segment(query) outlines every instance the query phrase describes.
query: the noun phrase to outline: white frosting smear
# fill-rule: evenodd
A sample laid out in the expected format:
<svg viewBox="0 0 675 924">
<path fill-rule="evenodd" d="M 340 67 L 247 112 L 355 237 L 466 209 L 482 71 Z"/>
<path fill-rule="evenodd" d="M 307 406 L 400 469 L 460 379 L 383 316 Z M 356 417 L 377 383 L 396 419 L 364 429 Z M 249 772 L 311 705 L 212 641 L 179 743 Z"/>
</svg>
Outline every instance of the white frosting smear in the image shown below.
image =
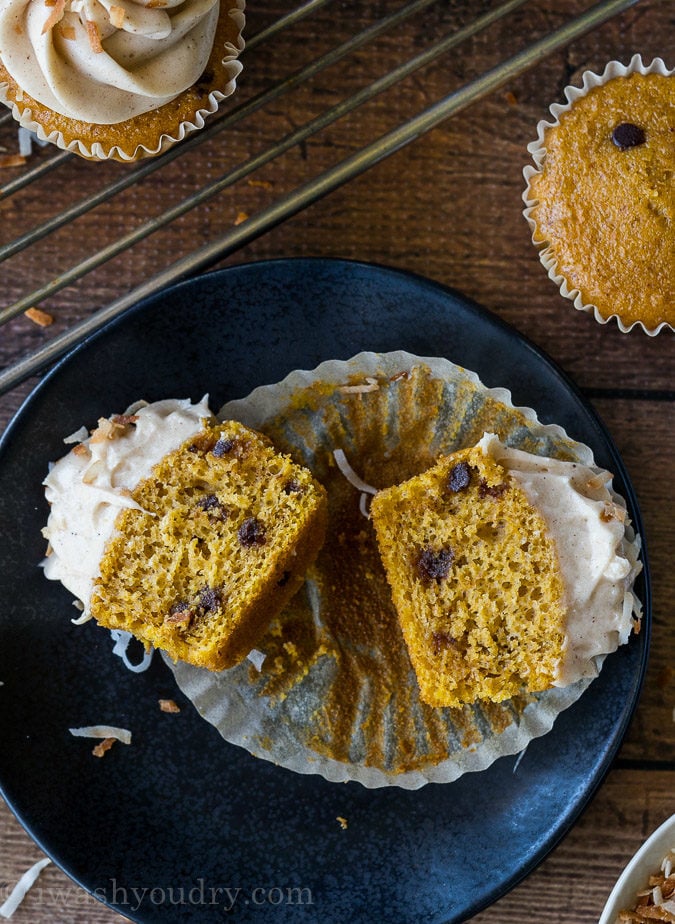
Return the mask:
<svg viewBox="0 0 675 924">
<path fill-rule="evenodd" d="M 632 583 L 642 567 L 637 559 L 638 543 L 628 541 L 626 534 L 626 510 L 620 498 L 610 491 L 611 473 L 578 463 L 541 457 L 504 446 L 494 434 L 486 433 L 480 443 L 483 453 L 492 457 L 509 471 L 541 515 L 555 544 L 565 590 L 565 603 L 567 611 L 566 646 L 554 685 L 566 686 L 582 678 L 597 676 L 601 658 L 627 642 L 634 625 L 633 612 L 639 613 L 639 604 L 631 592 Z"/>
<path fill-rule="evenodd" d="M 45 0 L 0 0 L 0 57 L 6 69 L 21 88 L 42 104 L 63 115 L 94 124 L 114 124 L 156 108 L 170 101 L 196 82 L 204 70 L 210 55 L 219 14 L 219 0 Z"/>
<path fill-rule="evenodd" d="M 50 504 L 50 514 L 43 534 L 49 543 L 49 553 L 43 564 L 45 576 L 59 581 L 83 602 L 86 613 L 105 547 L 114 532 L 114 522 L 122 507 L 140 509 L 129 493 L 144 479 L 150 476 L 153 468 L 165 456 L 201 430 L 204 418 L 212 417 L 206 397 L 194 405 L 188 400 L 169 399 L 149 404 L 133 405 L 122 417 L 99 420 L 99 427 L 86 439 L 53 465 L 44 483 L 46 497 Z M 133 415 L 134 421 L 125 423 L 125 416 Z"/>
</svg>

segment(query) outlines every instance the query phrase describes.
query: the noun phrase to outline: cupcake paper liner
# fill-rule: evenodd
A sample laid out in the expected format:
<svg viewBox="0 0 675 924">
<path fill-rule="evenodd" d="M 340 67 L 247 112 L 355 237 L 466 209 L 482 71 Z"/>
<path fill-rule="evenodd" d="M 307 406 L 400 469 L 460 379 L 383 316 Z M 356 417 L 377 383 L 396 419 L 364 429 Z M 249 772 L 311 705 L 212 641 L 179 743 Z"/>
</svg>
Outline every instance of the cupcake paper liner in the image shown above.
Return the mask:
<svg viewBox="0 0 675 924">
<path fill-rule="evenodd" d="M 558 286 L 561 293 L 565 298 L 572 300 L 576 309 L 592 314 L 598 323 L 606 324 L 615 319 L 620 330 L 625 333 L 638 326 L 652 338 L 665 329 L 675 330 L 671 324 L 663 322 L 653 329 L 649 329 L 642 321 L 637 320 L 629 324 L 624 323 L 618 315 L 614 314 L 604 317 L 593 303 L 586 302 L 578 290 L 570 286 L 565 278 L 558 271 L 558 262 L 549 245 L 535 240 L 536 221 L 532 216 L 537 201 L 530 194 L 531 179 L 541 171 L 546 156 L 545 135 L 547 130 L 559 124 L 560 117 L 572 107 L 577 100 L 585 95 L 592 89 L 618 77 L 625 77 L 634 73 L 667 76 L 675 74 L 675 69 L 668 69 L 661 58 L 656 58 L 648 65 L 644 64 L 640 55 L 636 53 L 627 65 L 615 60 L 609 61 L 600 75 L 590 71 L 583 72 L 581 86 L 567 86 L 564 91 L 567 102 L 563 104 L 555 103 L 548 108 L 553 121 L 541 120 L 537 126 L 537 138 L 526 147 L 535 165 L 527 165 L 522 172 L 527 185 L 522 197 L 526 207 L 523 213 L 533 233 L 533 243 L 538 248 L 540 260 L 547 271 L 550 279 Z"/>
<path fill-rule="evenodd" d="M 138 144 L 134 150 L 128 151 L 118 144 L 104 145 L 99 140 L 89 145 L 79 138 L 67 142 L 62 132 L 57 130 L 47 131 L 41 123 L 36 121 L 30 108 L 23 109 L 14 102 L 8 94 L 8 85 L 0 83 L 0 101 L 10 108 L 14 118 L 20 126 L 34 133 L 41 142 L 49 142 L 62 149 L 91 160 L 100 161 L 114 159 L 123 162 L 133 162 L 145 157 L 156 156 L 205 126 L 207 118 L 217 112 L 220 102 L 234 93 L 238 76 L 243 68 L 239 57 L 245 46 L 242 34 L 245 22 L 245 0 L 221 0 L 230 4 L 231 8 L 225 14 L 222 10 L 220 16 L 229 15 L 238 30 L 236 43 L 226 42 L 222 62 L 227 78 L 224 86 L 211 90 L 204 105 L 195 111 L 191 118 L 183 120 L 174 133 L 162 133 L 154 145 Z M 22 99 L 19 92 L 17 98 Z"/>
<path fill-rule="evenodd" d="M 355 780 L 368 787 L 396 786 L 412 790 L 431 782 L 449 782 L 467 772 L 485 769 L 498 757 L 523 751 L 529 741 L 549 731 L 558 715 L 580 697 L 591 680 L 498 704 L 484 703 L 457 709 L 434 709 L 422 703 L 390 596 L 363 496 L 363 486 L 381 487 L 425 469 L 440 454 L 476 443 L 486 429 L 496 433 L 509 445 L 542 455 L 576 460 L 593 467 L 593 456 L 589 447 L 571 440 L 560 426 L 540 424 L 533 409 L 513 407 L 508 390 L 485 388 L 475 374 L 444 360 L 398 352 L 385 354 L 363 353 L 348 361 L 327 361 L 313 371 L 296 371 L 279 384 L 257 388 L 247 398 L 228 403 L 218 416 L 236 419 L 271 436 L 276 446 L 309 467 L 329 492 L 328 540 L 302 588 L 258 644 L 258 667 L 248 661 L 216 674 L 165 658 L 183 692 L 226 740 L 292 771 L 319 774 L 331 781 Z M 627 524 L 626 549 L 637 575 L 639 543 Z M 359 478 L 349 478 L 335 461 L 335 450 L 341 450 Z M 637 612 L 640 604 L 629 594 L 627 603 Z"/>
</svg>

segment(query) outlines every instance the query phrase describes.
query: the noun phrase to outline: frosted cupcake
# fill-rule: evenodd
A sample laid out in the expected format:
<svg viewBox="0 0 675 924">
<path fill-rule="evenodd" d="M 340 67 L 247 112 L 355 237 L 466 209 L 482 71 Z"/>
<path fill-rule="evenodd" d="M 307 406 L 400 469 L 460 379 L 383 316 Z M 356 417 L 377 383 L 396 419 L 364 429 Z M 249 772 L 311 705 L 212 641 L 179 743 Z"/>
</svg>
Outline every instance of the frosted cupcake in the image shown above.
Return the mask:
<svg viewBox="0 0 675 924">
<path fill-rule="evenodd" d="M 39 137 L 88 158 L 130 161 L 161 152 L 203 126 L 207 117 L 217 111 L 220 101 L 234 92 L 241 65 L 238 58 L 243 48 L 244 0 L 189 0 L 163 0 L 145 3 L 132 0 L 5 0 L 0 5 L 0 99 L 10 106 L 15 119 Z"/>
<path fill-rule="evenodd" d="M 272 620 L 303 584 L 305 570 L 317 555 L 325 530 L 325 492 L 307 470 L 276 451 L 267 438 L 235 421 L 215 422 L 205 402 L 167 400 L 130 409 L 127 413 L 99 420 L 99 426 L 53 466 L 44 484 L 51 511 L 44 533 L 50 544 L 44 567 L 46 576 L 60 581 L 77 596 L 87 614 L 105 627 L 130 633 L 146 645 L 160 648 L 173 657 L 210 670 L 221 670 L 243 660 Z"/>
<path fill-rule="evenodd" d="M 552 122 L 540 122 L 537 140 L 528 146 L 536 166 L 526 168 L 525 212 L 542 262 L 564 296 L 573 300 L 576 308 L 592 313 L 601 324 L 614 318 L 624 333 L 637 325 L 651 335 L 675 326 L 675 196 L 672 179 L 675 168 L 675 150 L 672 139 L 675 128 L 675 77 L 659 58 L 646 67 L 636 55 L 627 67 L 611 61 L 601 75 L 585 72 L 580 88 L 566 88 L 567 104 L 551 106 Z"/>
</svg>

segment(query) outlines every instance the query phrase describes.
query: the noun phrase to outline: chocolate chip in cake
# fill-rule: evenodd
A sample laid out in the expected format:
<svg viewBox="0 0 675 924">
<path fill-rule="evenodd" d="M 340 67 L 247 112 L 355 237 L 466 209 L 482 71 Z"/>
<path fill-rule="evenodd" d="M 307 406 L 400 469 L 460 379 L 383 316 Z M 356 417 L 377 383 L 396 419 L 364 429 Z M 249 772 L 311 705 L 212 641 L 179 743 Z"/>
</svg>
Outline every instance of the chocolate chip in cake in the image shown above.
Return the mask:
<svg viewBox="0 0 675 924">
<path fill-rule="evenodd" d="M 615 127 L 612 133 L 612 140 L 615 146 L 622 150 L 624 150 L 644 144 L 646 140 L 646 135 L 643 128 L 632 123 L 625 122 L 620 124 Z"/>
<path fill-rule="evenodd" d="M 462 461 L 453 466 L 450 471 L 447 484 L 450 491 L 456 493 L 466 489 L 469 485 L 471 480 L 471 468 L 467 462 Z"/>
<path fill-rule="evenodd" d="M 434 580 L 439 583 L 448 576 L 449 571 L 455 557 L 454 551 L 450 547 L 437 550 L 426 548 L 420 552 L 416 564 L 417 573 L 422 580 L 429 582 Z"/>
<path fill-rule="evenodd" d="M 212 588 L 207 586 L 199 593 L 198 603 L 200 614 L 208 614 L 220 608 L 222 600 L 221 592 L 216 588 Z"/>
<path fill-rule="evenodd" d="M 238 530 L 238 537 L 240 542 L 244 547 L 261 546 L 265 544 L 266 540 L 266 530 L 264 525 L 261 521 L 254 517 L 248 517 L 241 525 Z"/>
<path fill-rule="evenodd" d="M 204 496 L 197 501 L 196 506 L 207 513 L 210 519 L 224 521 L 228 516 L 228 512 L 215 494 L 209 494 Z"/>
<path fill-rule="evenodd" d="M 212 451 L 213 455 L 220 458 L 232 451 L 235 445 L 235 441 L 228 438 L 225 439 L 221 438 L 216 441 Z"/>
<path fill-rule="evenodd" d="M 289 495 L 293 493 L 302 493 L 302 485 L 298 481 L 294 479 L 290 479 L 284 486 L 283 490 L 285 494 Z"/>
</svg>

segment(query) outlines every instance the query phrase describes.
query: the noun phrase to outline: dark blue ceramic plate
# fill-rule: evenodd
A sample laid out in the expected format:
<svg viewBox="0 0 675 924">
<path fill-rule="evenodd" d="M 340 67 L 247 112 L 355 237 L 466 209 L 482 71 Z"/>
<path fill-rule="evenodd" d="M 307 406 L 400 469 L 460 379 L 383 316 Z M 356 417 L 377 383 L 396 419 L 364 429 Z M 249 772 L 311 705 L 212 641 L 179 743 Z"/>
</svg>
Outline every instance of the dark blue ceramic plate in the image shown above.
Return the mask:
<svg viewBox="0 0 675 924">
<path fill-rule="evenodd" d="M 302 260 L 243 265 L 188 281 L 142 303 L 72 353 L 39 386 L 21 410 L 0 444 L 0 723 L 0 780 L 5 798 L 33 838 L 76 882 L 136 922 L 289 921 L 396 924 L 463 921 L 501 896 L 537 864 L 573 824 L 608 770 L 635 706 L 646 660 L 650 626 L 648 574 L 639 582 L 646 613 L 643 632 L 606 661 L 600 677 L 544 738 L 533 741 L 516 770 L 514 757 L 500 759 L 486 771 L 412 792 L 391 788 L 369 792 L 356 783 L 338 785 L 275 767 L 224 741 L 177 692 L 171 675 L 157 657 L 149 673 L 132 675 L 111 652 L 110 634 L 92 624 L 73 628 L 71 597 L 37 568 L 45 547 L 39 531 L 48 516 L 40 485 L 49 461 L 64 453 L 63 436 L 141 398 L 212 396 L 213 406 L 330 358 L 347 358 L 365 349 L 443 356 L 478 372 L 487 386 L 509 386 L 516 403 L 534 407 L 543 422 L 556 422 L 594 449 L 599 463 L 614 471 L 637 528 L 641 526 L 635 498 L 618 454 L 601 423 L 565 377 L 518 333 L 452 291 L 411 275 L 357 263 Z M 91 756 L 91 743 L 70 736 L 69 727 L 105 722 L 133 729 L 132 746 L 117 745 L 101 760 Z M 179 716 L 160 713 L 157 698 L 174 697 L 183 708 Z"/>
</svg>

